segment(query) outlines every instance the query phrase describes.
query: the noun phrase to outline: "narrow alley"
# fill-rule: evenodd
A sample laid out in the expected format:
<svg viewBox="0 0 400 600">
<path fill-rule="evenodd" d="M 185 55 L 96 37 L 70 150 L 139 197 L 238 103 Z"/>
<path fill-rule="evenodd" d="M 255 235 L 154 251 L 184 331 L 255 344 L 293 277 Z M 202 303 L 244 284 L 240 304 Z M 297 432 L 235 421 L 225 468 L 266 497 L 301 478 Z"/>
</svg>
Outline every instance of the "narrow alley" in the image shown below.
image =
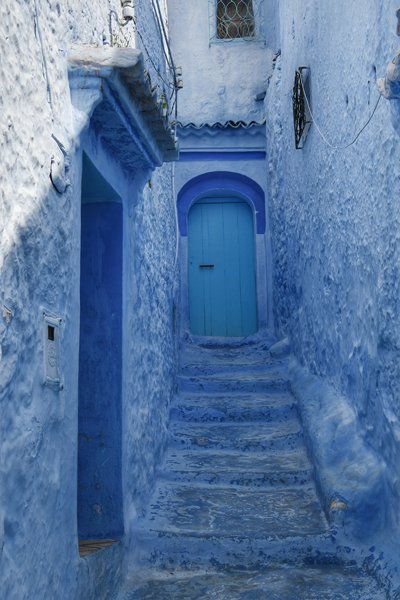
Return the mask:
<svg viewBox="0 0 400 600">
<path fill-rule="evenodd" d="M 400 211 L 397 203 L 400 197 L 400 0 L 8 0 L 0 1 L 0 600 L 400 600 Z"/>
</svg>

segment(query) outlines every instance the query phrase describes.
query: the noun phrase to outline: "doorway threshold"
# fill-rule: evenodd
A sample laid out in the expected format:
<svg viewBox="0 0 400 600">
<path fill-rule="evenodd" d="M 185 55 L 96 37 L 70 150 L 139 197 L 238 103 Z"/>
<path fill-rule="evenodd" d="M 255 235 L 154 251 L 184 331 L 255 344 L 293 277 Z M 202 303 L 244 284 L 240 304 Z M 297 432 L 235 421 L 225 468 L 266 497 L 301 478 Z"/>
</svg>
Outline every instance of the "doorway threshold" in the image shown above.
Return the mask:
<svg viewBox="0 0 400 600">
<path fill-rule="evenodd" d="M 85 557 L 99 551 L 118 543 L 118 539 L 98 539 L 94 540 L 92 539 L 87 540 L 79 540 L 79 553 L 81 557 Z"/>
<path fill-rule="evenodd" d="M 259 331 L 245 336 L 224 336 L 201 336 L 193 334 L 189 334 L 185 336 L 185 342 L 195 346 L 197 346 L 209 349 L 240 347 L 252 346 L 257 344 L 266 339 L 265 332 Z"/>
</svg>

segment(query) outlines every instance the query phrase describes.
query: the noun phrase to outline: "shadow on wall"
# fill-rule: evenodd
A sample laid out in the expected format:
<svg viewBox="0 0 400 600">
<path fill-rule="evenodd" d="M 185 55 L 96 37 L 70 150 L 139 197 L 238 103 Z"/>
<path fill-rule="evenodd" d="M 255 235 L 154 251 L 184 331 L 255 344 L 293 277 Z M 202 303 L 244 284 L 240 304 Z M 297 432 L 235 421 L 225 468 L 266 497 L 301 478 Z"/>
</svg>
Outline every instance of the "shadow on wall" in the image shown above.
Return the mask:
<svg viewBox="0 0 400 600">
<path fill-rule="evenodd" d="M 75 201 L 77 194 L 71 185 L 64 194 L 58 194 L 49 182 L 34 200 L 28 196 L 29 208 L 17 197 L 22 206 L 15 217 L 15 225 L 10 227 L 1 270 L 2 289 L 0 303 L 7 308 L 7 317 L 0 322 L 1 351 L 0 360 L 1 375 L 0 384 L 2 411 L 1 427 L 2 466 L 0 477 L 0 517 L 4 515 L 4 531 L 1 542 L 0 575 L 2 594 L 9 599 L 40 596 L 43 589 L 51 597 L 57 597 L 59 589 L 71 590 L 71 598 L 76 587 L 76 569 L 71 568 L 78 560 L 76 517 L 77 412 L 76 393 L 78 381 L 79 295 L 79 207 Z M 59 359 L 58 370 L 61 384 L 45 382 L 44 344 L 48 331 L 43 320 L 43 310 L 63 320 L 59 328 Z M 72 177 L 79 176 L 73 169 Z M 49 355 L 52 362 L 57 358 Z"/>
<path fill-rule="evenodd" d="M 0 319 L 0 392 L 2 400 L 0 431 L 2 462 L 0 473 L 0 588 L 7 599 L 58 597 L 61 589 L 66 597 L 75 597 L 79 580 L 92 581 L 94 591 L 84 596 L 86 600 L 108 598 L 120 566 L 111 569 L 100 556 L 79 560 L 77 522 L 78 375 L 79 339 L 82 347 L 80 390 L 83 399 L 79 416 L 86 427 L 81 438 L 81 481 L 90 493 L 91 516 L 81 508 L 79 527 L 83 536 L 122 535 L 121 421 L 126 424 L 124 468 L 129 480 L 124 489 L 124 500 L 130 516 L 144 499 L 153 481 L 154 469 L 166 437 L 165 424 L 172 387 L 174 355 L 171 323 L 174 269 L 169 261 L 168 231 L 170 204 L 157 202 L 157 211 L 163 212 L 163 227 L 152 218 L 150 203 L 137 202 L 144 178 L 151 171 L 139 147 L 131 153 L 136 141 L 124 132 L 122 137 L 120 120 L 109 118 L 117 109 L 101 101 L 100 82 L 85 88 L 77 78 L 73 130 L 68 131 L 69 143 L 61 144 L 53 168 L 53 185 L 47 181 L 39 188 L 42 177 L 36 172 L 29 173 L 32 187 L 25 189 L 4 229 L 8 236 L 1 240 L 2 261 L 0 302 L 5 316 Z M 91 152 L 99 148 L 106 157 L 115 178 L 120 174 L 136 218 L 123 214 L 122 205 L 108 188 L 105 200 L 87 193 L 82 212 L 82 326 L 80 331 L 81 249 L 80 154 L 76 147 L 90 124 L 94 130 L 100 121 L 107 124 L 108 140 L 97 128 L 88 142 Z M 44 384 L 44 351 L 45 333 L 43 311 L 62 321 L 58 331 L 60 383 Z M 122 217 L 126 224 L 129 218 L 131 245 L 124 243 L 124 253 L 130 254 L 129 269 L 124 275 L 131 301 L 129 315 L 122 315 Z M 136 367 L 126 374 L 123 419 L 121 415 L 122 337 L 127 363 Z M 136 336 L 123 335 L 122 316 L 126 325 Z M 90 437 L 92 449 L 85 456 L 82 452 Z M 142 316 L 154 315 L 150 328 Z M 115 547 L 106 557 L 119 556 Z M 141 305 L 133 316 L 133 303 Z M 92 180 L 88 188 L 96 188 Z"/>
<path fill-rule="evenodd" d="M 61 589 L 70 597 L 75 597 L 77 586 L 84 584 L 89 598 L 101 598 L 94 583 L 99 565 L 109 561 L 100 580 L 105 595 L 114 589 L 120 576 L 120 549 L 111 549 L 79 561 L 78 538 L 92 538 L 121 537 L 123 530 L 121 421 L 122 369 L 122 255 L 123 207 L 119 197 L 98 173 L 88 159 L 84 158 L 81 211 L 80 169 L 81 153 L 73 157 L 70 174 L 73 182 L 61 195 L 51 184 L 33 210 L 24 213 L 6 252 L 1 271 L 2 293 L 0 297 L 3 313 L 0 323 L 0 353 L 2 413 L 0 432 L 2 451 L 2 469 L 0 475 L 0 577 L 2 592 L 6 598 L 39 597 L 44 589 L 49 597 L 57 597 Z M 43 315 L 52 315 L 57 325 L 57 338 Z M 47 361 L 58 378 L 46 380 Z M 44 353 L 50 342 L 57 342 L 57 352 Z M 78 440 L 78 403 L 79 407 L 79 445 Z"/>
</svg>

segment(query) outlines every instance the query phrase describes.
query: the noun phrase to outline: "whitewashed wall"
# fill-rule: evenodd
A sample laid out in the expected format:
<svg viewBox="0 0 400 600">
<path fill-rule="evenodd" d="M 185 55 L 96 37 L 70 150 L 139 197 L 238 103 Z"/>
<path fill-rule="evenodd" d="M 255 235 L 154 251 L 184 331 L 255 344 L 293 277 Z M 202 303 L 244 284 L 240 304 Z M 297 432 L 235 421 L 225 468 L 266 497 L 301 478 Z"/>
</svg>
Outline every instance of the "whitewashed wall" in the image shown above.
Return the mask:
<svg viewBox="0 0 400 600">
<path fill-rule="evenodd" d="M 233 120 L 262 120 L 264 113 L 262 102 L 255 101 L 255 96 L 266 89 L 272 54 L 268 48 L 269 44 L 257 41 L 251 42 L 241 40 L 210 42 L 209 25 L 209 0 L 188 0 L 184 3 L 180 0 L 168 0 L 168 7 L 172 47 L 177 65 L 182 66 L 184 87 L 179 96 L 179 120 L 185 123 L 190 122 L 200 123 Z"/>
</svg>

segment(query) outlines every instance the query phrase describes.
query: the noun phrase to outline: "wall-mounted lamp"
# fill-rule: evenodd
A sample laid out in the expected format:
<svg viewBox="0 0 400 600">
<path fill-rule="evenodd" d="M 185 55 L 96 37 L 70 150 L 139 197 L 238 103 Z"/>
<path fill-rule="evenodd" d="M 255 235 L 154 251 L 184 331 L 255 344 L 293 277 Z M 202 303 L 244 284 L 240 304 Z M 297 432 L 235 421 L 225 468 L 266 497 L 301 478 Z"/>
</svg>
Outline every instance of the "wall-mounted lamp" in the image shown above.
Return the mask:
<svg viewBox="0 0 400 600">
<path fill-rule="evenodd" d="M 177 66 L 175 69 L 176 84 L 176 88 L 178 89 L 182 89 L 183 88 L 183 84 L 182 73 L 183 73 L 182 68 L 181 66 Z"/>
<path fill-rule="evenodd" d="M 126 21 L 129 21 L 134 19 L 134 7 L 133 0 L 121 0 L 122 10 L 123 19 Z"/>
</svg>

